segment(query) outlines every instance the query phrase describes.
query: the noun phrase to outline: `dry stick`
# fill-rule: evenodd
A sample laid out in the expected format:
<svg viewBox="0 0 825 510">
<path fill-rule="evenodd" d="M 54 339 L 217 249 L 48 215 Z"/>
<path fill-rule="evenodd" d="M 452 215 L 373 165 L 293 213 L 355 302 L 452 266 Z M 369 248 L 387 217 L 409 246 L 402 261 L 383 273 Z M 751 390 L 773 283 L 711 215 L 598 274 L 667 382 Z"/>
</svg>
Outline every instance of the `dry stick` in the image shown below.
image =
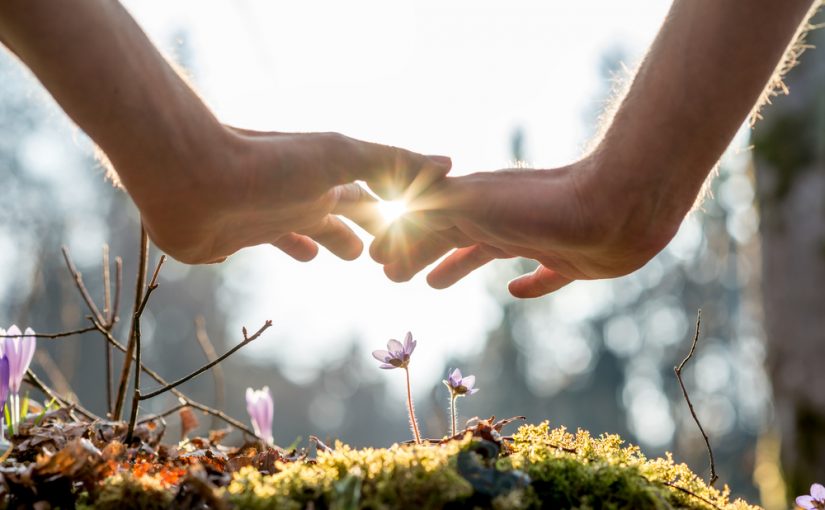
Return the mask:
<svg viewBox="0 0 825 510">
<path fill-rule="evenodd" d="M 66 377 L 57 365 L 52 357 L 46 349 L 35 350 L 33 358 L 44 371 L 54 390 L 59 393 L 68 396 L 74 395 L 75 399 L 77 398 L 76 394 L 72 391 L 71 386 Z"/>
<path fill-rule="evenodd" d="M 78 403 L 72 403 L 68 402 L 47 386 L 37 377 L 31 369 L 27 369 L 26 375 L 28 376 L 28 383 L 39 390 L 50 399 L 53 399 L 62 406 L 67 408 L 76 410 L 78 413 L 91 420 L 97 420 L 102 421 L 102 419 L 83 407 Z"/>
<path fill-rule="evenodd" d="M 254 433 L 254 431 L 239 421 L 218 410 L 199 403 L 191 399 L 180 391 L 176 389 L 171 389 L 171 393 L 188 405 L 205 413 L 218 418 L 226 423 L 247 434 L 258 439 L 262 439 Z M 116 340 L 104 327 L 95 321 L 93 317 L 88 317 L 95 326 L 98 331 L 106 337 L 112 346 L 124 353 L 126 352 L 126 347 Z M 142 371 L 161 385 L 165 385 L 169 383 L 154 370 L 141 363 L 140 366 Z"/>
<path fill-rule="evenodd" d="M 114 302 L 110 312 L 110 316 L 108 318 L 108 328 L 111 330 L 119 318 L 118 317 L 120 302 L 122 279 L 122 269 L 123 265 L 122 258 L 118 256 L 115 259 L 115 283 Z"/>
<path fill-rule="evenodd" d="M 82 275 L 75 266 L 70 257 L 68 249 L 66 246 L 62 246 L 61 248 L 66 265 L 74 280 L 76 286 L 87 306 L 91 312 L 97 319 L 99 322 L 103 323 L 104 319 L 85 286 L 83 282 Z"/>
<path fill-rule="evenodd" d="M 107 322 L 108 322 L 111 311 L 111 292 L 110 269 L 109 246 L 104 243 L 102 250 L 102 270 L 104 294 L 104 303 L 103 316 Z"/>
<path fill-rule="evenodd" d="M 121 419 L 123 407 L 125 403 L 126 394 L 131 365 L 135 350 L 134 327 L 135 323 L 133 319 L 131 325 L 126 350 L 126 355 L 122 366 L 115 405 L 112 414 L 112 419 L 116 421 Z M 146 281 L 146 275 L 148 267 L 148 236 L 145 229 L 141 223 L 141 235 L 140 248 L 133 314 L 138 310 L 143 298 L 143 291 Z"/>
<path fill-rule="evenodd" d="M 103 244 L 103 276 L 104 298 L 104 307 L 103 314 L 108 326 L 113 326 L 112 315 L 113 317 L 112 306 L 110 265 L 109 248 L 108 244 Z M 107 413 L 110 413 L 112 409 L 112 387 L 111 383 L 112 363 L 111 348 L 107 340 L 104 338 L 103 346 L 104 348 L 105 370 L 105 377 Z"/>
<path fill-rule="evenodd" d="M 167 410 L 160 413 L 143 418 L 137 421 L 136 425 L 139 425 L 150 422 L 155 420 L 162 419 L 179 411 L 185 408 L 190 407 L 189 403 L 181 403 Z"/>
<path fill-rule="evenodd" d="M 247 329 L 243 328 L 244 340 L 219 357 L 191 373 L 171 383 L 169 383 L 149 393 L 140 396 L 139 400 L 146 400 L 155 397 L 180 385 L 198 376 L 224 360 L 236 352 L 243 347 L 260 337 L 265 330 L 272 326 L 272 320 L 267 320 L 261 328 L 251 336 L 247 336 Z"/>
<path fill-rule="evenodd" d="M 98 330 L 95 326 L 90 326 L 90 327 L 74 330 L 57 333 L 38 333 L 29 335 L 25 334 L 6 334 L 0 335 L 0 338 L 14 338 L 31 337 L 47 339 L 58 339 Z"/>
<path fill-rule="evenodd" d="M 661 482 L 667 486 L 673 488 L 698 499 L 714 508 L 718 510 L 722 510 L 719 506 L 715 504 L 711 501 L 695 493 L 690 490 L 683 487 L 679 486 L 674 483 L 670 482 Z"/>
<path fill-rule="evenodd" d="M 141 351 L 141 331 L 140 320 L 150 297 L 152 293 L 158 286 L 157 281 L 160 270 L 166 259 L 166 255 L 162 255 L 159 260 L 147 289 L 138 309 L 136 310 L 133 318 L 133 322 L 135 353 L 135 364 L 134 389 L 129 424 L 127 429 L 126 444 L 130 444 L 133 436 L 140 398 Z"/>
<path fill-rule="evenodd" d="M 195 318 L 196 338 L 207 360 L 211 362 L 217 359 L 217 353 L 208 335 L 205 325 L 205 320 L 202 314 Z M 221 365 L 217 365 L 213 367 L 212 373 L 215 387 L 215 407 L 219 409 L 224 408 L 225 402 L 225 379 L 223 370 Z M 213 417 L 211 427 L 213 429 L 217 427 L 217 418 Z"/>
<path fill-rule="evenodd" d="M 683 393 L 685 399 L 689 407 L 690 412 L 704 439 L 708 451 L 710 462 L 710 476 L 709 485 L 712 486 L 718 479 L 716 472 L 714 457 L 708 436 L 699 420 L 682 379 L 681 374 L 683 368 L 688 361 L 692 358 L 699 339 L 701 322 L 701 308 L 697 313 L 697 318 L 695 334 L 693 340 L 689 353 L 679 365 L 674 367 L 674 371 Z"/>
</svg>

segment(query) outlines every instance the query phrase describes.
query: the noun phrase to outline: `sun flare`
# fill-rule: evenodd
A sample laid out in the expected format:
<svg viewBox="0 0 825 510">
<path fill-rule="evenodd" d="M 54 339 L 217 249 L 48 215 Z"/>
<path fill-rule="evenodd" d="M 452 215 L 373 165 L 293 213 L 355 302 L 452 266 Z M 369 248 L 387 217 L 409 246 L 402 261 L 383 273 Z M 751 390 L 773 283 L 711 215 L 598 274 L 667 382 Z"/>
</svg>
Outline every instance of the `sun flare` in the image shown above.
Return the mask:
<svg viewBox="0 0 825 510">
<path fill-rule="evenodd" d="M 377 205 L 379 213 L 386 223 L 392 223 L 408 211 L 407 204 L 402 200 L 393 200 L 391 201 L 380 201 Z"/>
</svg>

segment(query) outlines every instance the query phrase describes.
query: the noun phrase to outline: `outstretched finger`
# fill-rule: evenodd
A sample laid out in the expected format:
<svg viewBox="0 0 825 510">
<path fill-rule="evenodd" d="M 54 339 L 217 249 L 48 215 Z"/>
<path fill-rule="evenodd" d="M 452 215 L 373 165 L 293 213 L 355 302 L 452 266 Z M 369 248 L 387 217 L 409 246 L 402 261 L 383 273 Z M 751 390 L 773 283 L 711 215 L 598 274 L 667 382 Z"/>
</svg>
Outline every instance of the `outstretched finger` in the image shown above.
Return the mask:
<svg viewBox="0 0 825 510">
<path fill-rule="evenodd" d="M 289 233 L 282 236 L 277 240 L 271 244 L 296 260 L 303 262 L 307 262 L 313 259 L 317 256 L 319 250 L 317 244 L 310 238 L 306 236 L 294 233 Z"/>
<path fill-rule="evenodd" d="M 380 211 L 379 205 L 380 201 L 373 196 L 358 183 L 352 183 L 336 186 L 332 191 L 335 195 L 335 204 L 331 213 L 342 216 L 349 219 L 374 236 L 383 232 L 387 228 L 387 223 Z"/>
<path fill-rule="evenodd" d="M 511 281 L 508 286 L 510 292 L 514 297 L 521 298 L 536 298 L 553 292 L 571 283 L 573 280 L 541 265 L 532 273 L 521 276 Z"/>
<path fill-rule="evenodd" d="M 333 175 L 335 184 L 342 184 L 356 180 L 365 180 L 372 190 L 384 199 L 411 198 L 419 195 L 433 183 L 441 179 L 449 172 L 452 164 L 450 158 L 443 156 L 428 156 L 395 147 L 356 140 L 342 135 L 334 134 L 321 134 L 327 139 L 325 155 Z"/>
<path fill-rule="evenodd" d="M 337 256 L 345 260 L 353 260 L 357 258 L 363 250 L 363 243 L 359 237 L 344 223 L 338 218 L 332 215 L 328 215 L 317 225 L 303 233 L 325 247 L 331 252 Z"/>
<path fill-rule="evenodd" d="M 408 281 L 419 272 L 451 250 L 472 245 L 473 243 L 454 227 L 444 231 L 433 232 L 428 236 L 409 247 L 406 252 L 399 252 L 391 255 L 392 262 L 386 263 L 384 269 L 385 274 L 393 281 L 398 282 Z"/>
<path fill-rule="evenodd" d="M 428 274 L 427 279 L 430 286 L 437 289 L 443 289 L 449 287 L 475 270 L 496 258 L 511 258 L 511 256 L 491 246 L 482 244 L 477 244 L 472 246 L 455 250 Z"/>
</svg>

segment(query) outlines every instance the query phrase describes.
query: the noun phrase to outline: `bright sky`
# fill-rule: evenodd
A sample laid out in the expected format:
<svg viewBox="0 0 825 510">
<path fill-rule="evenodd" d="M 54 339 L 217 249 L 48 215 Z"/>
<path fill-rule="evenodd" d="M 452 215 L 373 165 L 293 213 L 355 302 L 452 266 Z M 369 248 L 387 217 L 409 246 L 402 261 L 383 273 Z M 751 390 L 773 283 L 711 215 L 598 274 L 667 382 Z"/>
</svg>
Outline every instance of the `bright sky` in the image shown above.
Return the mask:
<svg viewBox="0 0 825 510">
<path fill-rule="evenodd" d="M 206 101 L 223 121 L 247 128 L 284 131 L 338 131 L 354 137 L 452 157 L 456 174 L 510 166 L 510 136 L 517 125 L 525 128 L 528 161 L 535 166 L 556 166 L 574 160 L 589 130 L 582 120 L 600 89 L 599 65 L 602 55 L 617 42 L 637 58 L 652 39 L 670 3 L 663 0 L 603 1 L 509 1 L 453 0 L 359 1 L 321 0 L 278 2 L 242 0 L 129 0 L 124 2 L 152 38 L 169 51 L 174 34 L 184 31 L 194 53 L 196 85 Z M 445 292 L 430 289 L 420 276 L 406 285 L 389 282 L 366 254 L 349 264 L 324 253 L 308 265 L 294 262 L 272 248 L 261 247 L 236 255 L 225 269 L 230 288 L 246 293 L 240 300 L 231 292 L 225 303 L 233 308 L 233 330 L 244 324 L 254 327 L 268 317 L 276 321 L 268 342 L 253 346 L 246 354 L 277 357 L 293 368 L 293 378 L 311 377 L 321 361 L 340 355 L 355 334 L 364 339 L 368 350 L 381 348 L 389 337 L 401 338 L 408 329 L 420 340 L 418 378 L 438 378 L 448 354 L 477 350 L 487 330 L 499 321 L 498 309 L 487 293 L 491 272 L 480 271 Z M 580 283 L 555 297 L 570 308 L 589 306 L 591 283 Z"/>
</svg>

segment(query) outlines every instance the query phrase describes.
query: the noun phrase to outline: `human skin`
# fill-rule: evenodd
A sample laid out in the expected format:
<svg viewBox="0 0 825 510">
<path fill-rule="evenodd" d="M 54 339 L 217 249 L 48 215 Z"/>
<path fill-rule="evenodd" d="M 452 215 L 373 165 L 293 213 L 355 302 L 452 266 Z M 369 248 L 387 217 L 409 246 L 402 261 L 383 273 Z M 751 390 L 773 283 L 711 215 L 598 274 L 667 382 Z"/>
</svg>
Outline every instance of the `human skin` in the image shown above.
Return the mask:
<svg viewBox="0 0 825 510">
<path fill-rule="evenodd" d="M 170 66 L 123 7 L 115 0 L 3 0 L 0 4 L 0 40 L 29 67 L 66 112 L 105 153 L 141 213 L 141 219 L 152 241 L 169 255 L 185 263 L 219 262 L 242 247 L 270 243 L 300 261 L 315 257 L 318 242 L 343 259 L 353 259 L 362 252 L 363 243 L 334 213 L 341 200 L 352 206 L 372 199 L 353 181 L 364 180 L 381 196 L 388 199 L 402 192 L 417 194 L 449 171 L 450 159 L 438 156 L 428 157 L 400 149 L 356 140 L 336 133 L 312 133 L 296 134 L 244 130 L 222 125 L 175 70 Z M 361 221 L 372 222 L 367 205 L 355 214 Z"/>
<path fill-rule="evenodd" d="M 412 211 L 401 225 L 376 238 L 369 251 L 375 260 L 385 265 L 385 273 L 396 282 L 407 280 L 453 248 L 457 247 L 427 275 L 429 284 L 444 289 L 495 258 L 526 257 L 540 262 L 536 271 L 509 282 L 509 291 L 518 298 L 538 297 L 554 291 L 575 280 L 619 277 L 638 269 L 666 246 L 695 202 L 704 181 L 760 97 L 813 3 L 809 0 L 676 0 L 604 135 L 593 151 L 578 161 L 562 168 L 535 170 L 510 169 L 448 178 L 410 205 Z"/>
</svg>

